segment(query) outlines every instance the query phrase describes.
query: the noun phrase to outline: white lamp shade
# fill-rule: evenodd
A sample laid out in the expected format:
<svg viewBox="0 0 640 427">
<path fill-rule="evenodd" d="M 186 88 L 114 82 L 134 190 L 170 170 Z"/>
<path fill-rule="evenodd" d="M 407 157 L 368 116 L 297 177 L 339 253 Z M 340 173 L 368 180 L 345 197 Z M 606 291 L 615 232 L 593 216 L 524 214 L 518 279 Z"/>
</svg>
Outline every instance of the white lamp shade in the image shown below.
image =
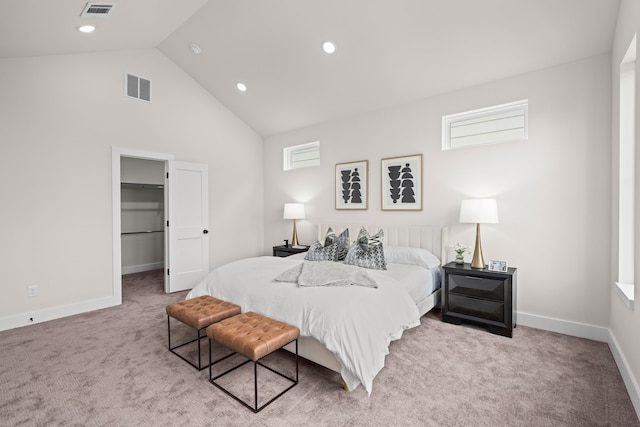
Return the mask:
<svg viewBox="0 0 640 427">
<path fill-rule="evenodd" d="M 300 203 L 285 203 L 284 208 L 284 212 L 283 219 L 305 219 L 305 211 L 304 204 Z"/>
<path fill-rule="evenodd" d="M 498 223 L 498 215 L 496 199 L 468 199 L 466 200 L 462 200 L 459 221 L 461 223 Z"/>
</svg>

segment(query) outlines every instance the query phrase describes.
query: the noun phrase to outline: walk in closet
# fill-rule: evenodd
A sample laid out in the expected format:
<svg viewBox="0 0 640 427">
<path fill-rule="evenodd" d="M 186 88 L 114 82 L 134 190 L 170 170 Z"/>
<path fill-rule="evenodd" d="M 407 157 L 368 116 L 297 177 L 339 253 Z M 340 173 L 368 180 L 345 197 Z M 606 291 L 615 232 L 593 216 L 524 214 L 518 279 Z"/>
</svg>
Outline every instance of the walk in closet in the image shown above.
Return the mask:
<svg viewBox="0 0 640 427">
<path fill-rule="evenodd" d="M 164 268 L 165 222 L 165 193 L 164 188 L 165 162 L 133 158 L 121 157 L 121 250 L 122 274 L 127 274 Z"/>
</svg>

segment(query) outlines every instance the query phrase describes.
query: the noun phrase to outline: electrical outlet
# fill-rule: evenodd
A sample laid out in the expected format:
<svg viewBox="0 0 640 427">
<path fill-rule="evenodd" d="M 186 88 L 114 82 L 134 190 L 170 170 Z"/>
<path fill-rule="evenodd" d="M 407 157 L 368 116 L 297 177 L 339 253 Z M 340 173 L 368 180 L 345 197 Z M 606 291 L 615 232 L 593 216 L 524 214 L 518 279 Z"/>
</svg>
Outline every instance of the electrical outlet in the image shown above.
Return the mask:
<svg viewBox="0 0 640 427">
<path fill-rule="evenodd" d="M 28 296 L 30 297 L 37 296 L 38 294 L 38 287 L 36 286 L 29 286 L 28 289 Z"/>
</svg>

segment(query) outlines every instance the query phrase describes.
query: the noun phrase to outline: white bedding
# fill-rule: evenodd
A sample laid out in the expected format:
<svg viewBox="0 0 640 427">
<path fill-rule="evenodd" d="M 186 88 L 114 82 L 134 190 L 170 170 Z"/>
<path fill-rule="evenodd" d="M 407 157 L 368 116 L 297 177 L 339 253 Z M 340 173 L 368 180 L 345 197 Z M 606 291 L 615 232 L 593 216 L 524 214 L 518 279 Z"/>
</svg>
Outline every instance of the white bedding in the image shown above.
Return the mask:
<svg viewBox="0 0 640 427">
<path fill-rule="evenodd" d="M 390 342 L 400 338 L 404 330 L 418 325 L 420 314 L 407 286 L 393 274 L 402 270 L 405 275 L 408 267 L 413 267 L 415 273 L 421 271 L 428 277 L 431 273 L 422 267 L 390 264 L 387 271 L 377 270 L 366 270 L 378 285 L 378 289 L 360 286 L 336 287 L 298 287 L 295 283 L 275 282 L 273 278 L 304 261 L 297 257 L 284 258 L 265 256 L 236 261 L 222 266 L 214 270 L 187 295 L 187 299 L 205 295 L 210 295 L 240 305 L 243 312 L 253 311 L 296 326 L 300 329 L 301 336 L 312 336 L 333 353 L 341 366 L 341 375 L 348 389 L 353 391 L 360 383 L 371 394 L 373 379 L 383 367 Z"/>
<path fill-rule="evenodd" d="M 425 270 L 425 269 L 414 265 L 398 264 L 389 263 L 386 270 L 395 277 L 400 277 L 404 278 L 399 283 L 409 293 L 416 304 L 431 294 L 440 287 L 440 271 L 438 267 Z"/>
<path fill-rule="evenodd" d="M 359 267 L 332 261 L 302 261 L 304 262 L 286 271 L 274 279 L 275 281 L 297 283 L 298 287 L 319 286 L 351 286 L 353 285 L 377 288 L 377 284 L 368 274 L 365 269 Z"/>
</svg>

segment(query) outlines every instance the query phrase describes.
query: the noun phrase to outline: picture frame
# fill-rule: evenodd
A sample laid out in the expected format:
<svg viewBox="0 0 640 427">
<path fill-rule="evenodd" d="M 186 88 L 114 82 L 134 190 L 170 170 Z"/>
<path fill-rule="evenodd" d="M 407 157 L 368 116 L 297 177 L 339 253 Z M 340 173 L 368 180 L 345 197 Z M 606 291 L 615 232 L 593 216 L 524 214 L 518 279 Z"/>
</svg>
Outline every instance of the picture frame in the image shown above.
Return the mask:
<svg viewBox="0 0 640 427">
<path fill-rule="evenodd" d="M 422 202 L 423 189 L 422 188 L 422 154 L 387 158 L 381 159 L 381 195 L 382 201 L 381 206 L 382 210 L 419 211 L 423 209 Z"/>
<path fill-rule="evenodd" d="M 488 265 L 488 271 L 506 272 L 508 271 L 507 262 L 505 261 L 491 260 Z"/>
<path fill-rule="evenodd" d="M 368 210 L 368 160 L 361 160 L 359 161 L 341 163 L 337 163 L 335 167 L 335 209 L 340 210 Z"/>
</svg>

